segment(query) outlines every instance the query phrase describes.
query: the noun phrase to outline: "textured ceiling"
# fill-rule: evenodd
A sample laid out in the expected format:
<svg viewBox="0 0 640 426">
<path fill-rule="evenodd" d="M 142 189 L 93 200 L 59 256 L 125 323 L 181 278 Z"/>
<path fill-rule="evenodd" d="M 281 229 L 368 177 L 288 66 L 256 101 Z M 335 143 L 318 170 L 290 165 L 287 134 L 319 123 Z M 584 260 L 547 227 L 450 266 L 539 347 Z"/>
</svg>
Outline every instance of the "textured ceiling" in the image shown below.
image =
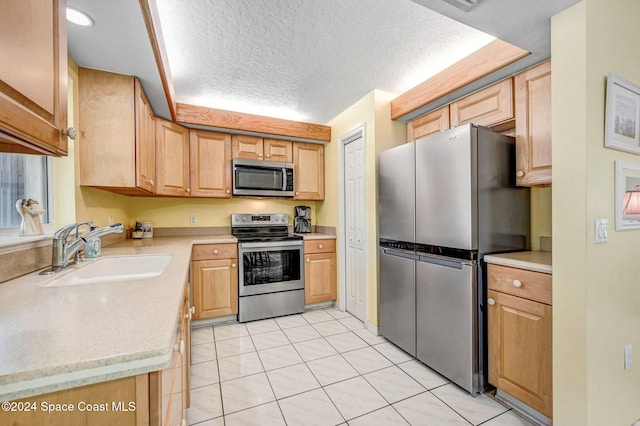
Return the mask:
<svg viewBox="0 0 640 426">
<path fill-rule="evenodd" d="M 549 17 L 579 0 L 541 0 L 535 1 L 485 0 L 472 10 L 465 13 L 443 0 L 190 0 L 157 0 L 175 91 L 176 101 L 236 111 L 325 124 L 374 88 L 400 94 L 489 42 L 492 38 L 459 22 L 467 24 L 534 52 L 531 58 L 519 61 L 502 72 L 506 75 L 549 57 Z M 92 28 L 82 28 L 69 23 L 69 53 L 78 65 L 138 76 L 157 115 L 170 119 L 164 94 L 138 2 L 134 0 L 68 0 L 68 5 L 89 13 L 96 23 Z M 489 83 L 486 79 L 476 84 Z"/>
<path fill-rule="evenodd" d="M 372 1 L 368 0 L 289 0 L 269 1 L 241 0 L 192 0 L 187 8 L 182 0 L 158 0 L 158 7 L 176 94 L 179 102 L 324 124 L 375 88 L 398 94 L 407 90 L 487 43 L 494 38 L 407 0 Z"/>
</svg>

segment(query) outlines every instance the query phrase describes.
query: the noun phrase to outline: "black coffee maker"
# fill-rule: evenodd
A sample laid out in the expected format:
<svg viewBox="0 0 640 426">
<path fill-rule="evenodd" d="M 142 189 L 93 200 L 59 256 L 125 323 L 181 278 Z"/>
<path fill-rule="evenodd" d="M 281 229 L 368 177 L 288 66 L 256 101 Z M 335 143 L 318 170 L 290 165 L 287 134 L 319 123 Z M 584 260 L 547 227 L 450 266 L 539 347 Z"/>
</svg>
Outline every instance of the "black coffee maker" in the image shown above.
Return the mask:
<svg viewBox="0 0 640 426">
<path fill-rule="evenodd" d="M 294 229 L 294 233 L 311 233 L 311 210 L 309 206 L 295 206 Z"/>
</svg>

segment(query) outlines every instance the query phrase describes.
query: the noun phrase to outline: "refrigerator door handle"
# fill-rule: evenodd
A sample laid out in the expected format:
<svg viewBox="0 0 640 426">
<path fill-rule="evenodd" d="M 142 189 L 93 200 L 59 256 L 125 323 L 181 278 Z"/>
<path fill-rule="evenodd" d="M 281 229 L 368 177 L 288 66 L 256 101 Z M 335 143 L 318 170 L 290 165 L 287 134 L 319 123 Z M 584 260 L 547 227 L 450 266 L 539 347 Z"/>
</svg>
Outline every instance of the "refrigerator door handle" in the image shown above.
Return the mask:
<svg viewBox="0 0 640 426">
<path fill-rule="evenodd" d="M 381 249 L 384 254 L 392 256 L 400 257 L 413 260 L 418 260 L 419 258 L 417 255 L 410 253 L 383 248 L 384 249 Z"/>
<path fill-rule="evenodd" d="M 464 265 L 473 266 L 475 262 L 473 261 L 459 260 L 455 259 L 438 257 L 433 256 L 421 256 L 417 259 L 422 262 L 434 264 L 446 267 L 458 269 L 462 269 Z"/>
</svg>

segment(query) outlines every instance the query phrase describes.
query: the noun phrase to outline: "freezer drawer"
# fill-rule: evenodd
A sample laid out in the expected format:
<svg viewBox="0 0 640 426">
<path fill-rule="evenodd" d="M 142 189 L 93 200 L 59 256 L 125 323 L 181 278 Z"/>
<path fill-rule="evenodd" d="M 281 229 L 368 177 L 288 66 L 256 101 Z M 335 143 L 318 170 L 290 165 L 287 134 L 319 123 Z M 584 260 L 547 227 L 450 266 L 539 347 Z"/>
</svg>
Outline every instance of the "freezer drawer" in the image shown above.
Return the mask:
<svg viewBox="0 0 640 426">
<path fill-rule="evenodd" d="M 415 294 L 415 274 L 416 256 L 397 251 L 386 249 L 381 249 L 380 258 L 380 334 L 408 353 L 415 357 L 416 353 L 416 327 Z"/>
<path fill-rule="evenodd" d="M 477 263 L 442 259 L 421 256 L 416 265 L 417 347 L 417 358 L 424 363 L 474 395 L 480 390 L 479 377 L 477 302 Z"/>
</svg>

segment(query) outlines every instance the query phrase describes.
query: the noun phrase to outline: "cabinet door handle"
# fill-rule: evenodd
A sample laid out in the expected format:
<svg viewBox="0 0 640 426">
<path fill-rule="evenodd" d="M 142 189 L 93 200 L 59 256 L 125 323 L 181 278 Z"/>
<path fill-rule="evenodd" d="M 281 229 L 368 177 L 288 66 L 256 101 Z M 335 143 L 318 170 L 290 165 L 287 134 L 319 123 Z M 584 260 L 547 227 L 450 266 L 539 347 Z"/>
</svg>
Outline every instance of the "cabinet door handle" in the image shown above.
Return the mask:
<svg viewBox="0 0 640 426">
<path fill-rule="evenodd" d="M 306 262 L 309 263 L 310 261 L 310 259 L 308 258 L 306 258 Z"/>
<path fill-rule="evenodd" d="M 213 252 L 214 255 L 216 255 L 220 252 L 216 249 L 214 249 Z"/>
<path fill-rule="evenodd" d="M 299 195 L 299 192 L 296 191 L 295 194 L 296 196 Z"/>
<path fill-rule="evenodd" d="M 516 279 L 517 280 L 513 280 L 513 283 L 514 287 L 518 288 L 522 287 L 522 283 L 521 281 Z"/>
<path fill-rule="evenodd" d="M 154 185 L 154 182 L 151 178 L 148 182 L 149 185 L 152 186 Z"/>
<path fill-rule="evenodd" d="M 228 194 L 232 193 L 231 192 L 228 188 L 225 192 Z"/>
<path fill-rule="evenodd" d="M 258 158 L 262 158 L 263 155 L 259 153 L 258 156 Z"/>
<path fill-rule="evenodd" d="M 323 249 L 323 244 L 319 244 L 318 248 L 319 246 L 319 249 Z"/>
<path fill-rule="evenodd" d="M 236 263 L 232 263 L 231 267 L 234 268 L 236 267 Z"/>
<path fill-rule="evenodd" d="M 488 298 L 487 303 L 489 303 L 487 304 L 491 306 L 495 305 L 495 300 L 492 298 Z"/>
<path fill-rule="evenodd" d="M 195 314 L 196 309 L 195 306 L 192 306 L 190 309 L 191 314 Z"/>
<path fill-rule="evenodd" d="M 519 170 L 516 172 L 516 176 L 520 178 L 523 177 L 524 177 L 525 173 L 523 172 L 525 171 Z"/>
<path fill-rule="evenodd" d="M 184 339 L 181 339 L 179 347 L 179 350 L 180 354 L 184 354 L 185 348 L 185 343 Z"/>
<path fill-rule="evenodd" d="M 62 134 L 70 139 L 75 140 L 77 136 L 77 132 L 76 128 L 72 127 L 70 127 L 67 129 L 62 130 Z"/>
<path fill-rule="evenodd" d="M 185 190 L 188 194 L 189 193 L 191 192 L 190 188 L 186 188 Z"/>
<path fill-rule="evenodd" d="M 271 157 L 270 154 L 266 154 L 266 158 L 270 158 Z"/>
</svg>

